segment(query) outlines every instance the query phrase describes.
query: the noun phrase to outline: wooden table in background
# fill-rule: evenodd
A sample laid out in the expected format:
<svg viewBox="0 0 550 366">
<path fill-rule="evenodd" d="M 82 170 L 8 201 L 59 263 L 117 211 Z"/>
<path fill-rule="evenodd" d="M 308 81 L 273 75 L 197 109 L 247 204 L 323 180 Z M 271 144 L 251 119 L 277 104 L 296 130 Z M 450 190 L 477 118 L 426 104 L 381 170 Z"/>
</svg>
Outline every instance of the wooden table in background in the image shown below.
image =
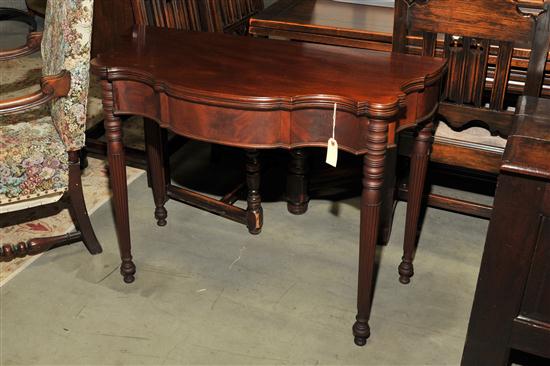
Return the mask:
<svg viewBox="0 0 550 366">
<path fill-rule="evenodd" d="M 353 329 L 356 344 L 364 345 L 371 332 L 368 323 L 372 298 L 374 259 L 379 227 L 387 149 L 395 144 L 397 132 L 409 128 L 421 128 L 414 148 L 419 152 L 412 161 L 411 181 L 422 190 L 432 131 L 431 121 L 438 107 L 441 81 L 446 65 L 441 59 L 411 55 L 376 52 L 358 49 L 206 33 L 197 33 L 155 28 L 136 27 L 132 36 L 121 38 L 110 52 L 101 54 L 92 61 L 92 71 L 102 79 L 103 99 L 108 145 L 108 154 L 117 233 L 122 261 L 121 270 L 126 282 L 133 282 L 136 268 L 132 259 L 131 250 L 124 149 L 121 137 L 121 115 L 135 114 L 146 117 L 149 131 L 146 135 L 156 216 L 159 224 L 166 225 L 165 202 L 170 198 L 202 207 L 246 225 L 251 233 L 259 233 L 263 221 L 259 185 L 260 169 L 257 149 L 272 148 L 325 147 L 333 132 L 332 114 L 334 103 L 338 105 L 335 137 L 341 149 L 357 155 L 364 155 L 361 204 L 357 316 Z M 165 170 L 161 132 L 157 126 L 190 138 L 248 149 L 246 166 L 248 193 L 246 210 L 170 184 Z M 418 214 L 420 198 L 417 206 L 407 205 Z M 354 69 L 366 70 L 361 73 L 349 73 Z"/>
<path fill-rule="evenodd" d="M 301 41 L 386 51 L 391 51 L 392 46 L 393 20 L 394 12 L 393 8 L 337 2 L 330 0 L 280 0 L 252 18 L 250 22 L 250 33 L 255 36 L 276 37 Z"/>
</svg>

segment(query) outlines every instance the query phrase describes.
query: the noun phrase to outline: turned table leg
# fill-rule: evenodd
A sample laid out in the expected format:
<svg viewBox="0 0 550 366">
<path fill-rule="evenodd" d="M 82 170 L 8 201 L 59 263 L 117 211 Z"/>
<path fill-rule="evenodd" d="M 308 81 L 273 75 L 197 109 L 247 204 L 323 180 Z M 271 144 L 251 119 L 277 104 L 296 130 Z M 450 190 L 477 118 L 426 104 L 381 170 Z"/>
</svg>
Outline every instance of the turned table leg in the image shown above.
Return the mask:
<svg viewBox="0 0 550 366">
<path fill-rule="evenodd" d="M 260 171 L 259 152 L 255 149 L 248 149 L 246 152 L 246 179 L 248 191 L 247 198 L 247 225 L 248 229 L 251 234 L 260 234 L 263 223 L 263 210 L 261 204 L 261 197 L 259 192 L 260 184 Z"/>
<path fill-rule="evenodd" d="M 420 130 L 415 138 L 413 149 L 411 156 L 409 184 L 404 243 L 404 253 L 400 264 L 398 270 L 400 276 L 399 281 L 404 284 L 408 284 L 414 273 L 413 262 L 414 254 L 416 246 L 418 231 L 418 223 L 420 215 L 422 201 L 431 145 L 433 140 L 433 123 L 429 122 Z"/>
<path fill-rule="evenodd" d="M 167 200 L 166 186 L 169 181 L 169 168 L 165 152 L 167 139 L 165 130 L 161 129 L 159 125 L 153 120 L 144 117 L 146 146 L 151 183 L 155 205 L 155 210 L 154 215 L 157 221 L 157 226 L 166 226 L 167 211 L 164 205 Z"/>
<path fill-rule="evenodd" d="M 307 156 L 304 149 L 292 149 L 290 152 L 290 160 L 288 169 L 286 189 L 287 201 L 287 208 L 290 213 L 297 215 L 303 214 L 307 211 L 309 199 L 308 193 Z"/>
<path fill-rule="evenodd" d="M 370 314 L 372 300 L 375 250 L 378 238 L 383 191 L 384 173 L 387 144 L 388 125 L 386 121 L 379 119 L 370 119 L 368 130 L 367 154 L 363 157 L 363 176 L 362 183 L 363 187 L 361 201 L 360 234 L 359 261 L 358 282 L 357 312 L 356 321 L 353 327 L 354 340 L 357 345 L 363 346 L 370 335 L 370 328 L 368 322 Z"/>
<path fill-rule="evenodd" d="M 130 283 L 134 281 L 134 275 L 136 271 L 136 267 L 132 260 L 129 224 L 128 199 L 124 147 L 122 140 L 122 124 L 120 118 L 116 117 L 113 112 L 113 88 L 111 83 L 107 81 L 102 81 L 103 101 L 103 105 L 105 118 L 104 122 L 106 133 L 108 152 L 108 157 L 112 194 L 113 192 L 112 200 L 114 208 L 115 222 L 119 246 L 120 254 L 122 262 L 120 270 L 125 282 Z"/>
</svg>

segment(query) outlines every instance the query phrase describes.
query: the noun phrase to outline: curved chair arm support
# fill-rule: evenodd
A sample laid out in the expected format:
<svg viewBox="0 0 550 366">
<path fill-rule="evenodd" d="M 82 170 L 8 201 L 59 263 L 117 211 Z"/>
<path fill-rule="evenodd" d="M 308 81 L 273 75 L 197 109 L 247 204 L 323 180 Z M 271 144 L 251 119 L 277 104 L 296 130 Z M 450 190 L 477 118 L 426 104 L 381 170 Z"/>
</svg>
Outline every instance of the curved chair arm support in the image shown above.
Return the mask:
<svg viewBox="0 0 550 366">
<path fill-rule="evenodd" d="M 42 32 L 30 32 L 27 37 L 27 41 L 25 45 L 20 47 L 8 50 L 0 51 L 0 61 L 4 61 L 31 54 L 39 50 L 41 45 L 42 36 Z"/>
<path fill-rule="evenodd" d="M 49 76 L 45 76 L 41 78 L 41 90 L 25 96 L 4 100 L 0 100 L 0 115 L 10 114 L 24 111 L 46 103 L 55 98 L 62 97 L 68 95 L 70 89 L 71 79 L 71 74 L 64 70 L 57 75 Z"/>
</svg>

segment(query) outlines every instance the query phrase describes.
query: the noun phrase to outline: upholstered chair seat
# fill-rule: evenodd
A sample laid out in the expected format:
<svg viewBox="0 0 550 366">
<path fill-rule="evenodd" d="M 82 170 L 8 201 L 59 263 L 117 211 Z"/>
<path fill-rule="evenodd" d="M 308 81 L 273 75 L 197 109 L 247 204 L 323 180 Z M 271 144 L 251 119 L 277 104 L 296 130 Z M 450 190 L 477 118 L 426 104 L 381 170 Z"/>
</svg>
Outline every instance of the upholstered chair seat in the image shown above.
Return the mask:
<svg viewBox="0 0 550 366">
<path fill-rule="evenodd" d="M 0 212 L 5 212 L 27 208 L 57 201 L 62 194 L 68 189 L 68 162 L 66 150 L 49 116 L 37 116 L 33 113 L 20 119 L 18 123 L 0 123 Z"/>
</svg>

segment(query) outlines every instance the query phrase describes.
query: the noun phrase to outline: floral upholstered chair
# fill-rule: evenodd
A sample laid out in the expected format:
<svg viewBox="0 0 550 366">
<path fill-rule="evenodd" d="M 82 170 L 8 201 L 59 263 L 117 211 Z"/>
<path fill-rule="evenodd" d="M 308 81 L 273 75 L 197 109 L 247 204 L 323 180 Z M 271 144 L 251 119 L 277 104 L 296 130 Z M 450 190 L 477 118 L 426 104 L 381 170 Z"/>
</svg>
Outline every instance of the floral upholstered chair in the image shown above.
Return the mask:
<svg viewBox="0 0 550 366">
<path fill-rule="evenodd" d="M 76 232 L 54 237 L 32 239 L 26 242 L 14 243 L 1 243 L 0 260 L 7 261 L 19 256 L 38 253 L 53 247 L 82 240 L 91 254 L 101 253 L 102 249 L 93 231 L 87 212 L 83 196 L 80 172 L 79 153 L 84 145 L 89 77 L 90 49 L 93 11 L 93 0 L 57 0 L 48 2 L 41 45 L 42 55 L 42 75 L 39 90 L 14 97 L 11 84 L 3 82 L 0 99 L 0 215 L 9 215 L 15 211 L 53 203 L 64 197 L 69 201 L 71 214 L 75 222 Z M 23 49 L 18 52 L 8 51 L 0 52 L 0 56 L 8 54 L 11 59 L 27 52 Z M 11 77 L 8 72 L 2 79 Z"/>
</svg>

